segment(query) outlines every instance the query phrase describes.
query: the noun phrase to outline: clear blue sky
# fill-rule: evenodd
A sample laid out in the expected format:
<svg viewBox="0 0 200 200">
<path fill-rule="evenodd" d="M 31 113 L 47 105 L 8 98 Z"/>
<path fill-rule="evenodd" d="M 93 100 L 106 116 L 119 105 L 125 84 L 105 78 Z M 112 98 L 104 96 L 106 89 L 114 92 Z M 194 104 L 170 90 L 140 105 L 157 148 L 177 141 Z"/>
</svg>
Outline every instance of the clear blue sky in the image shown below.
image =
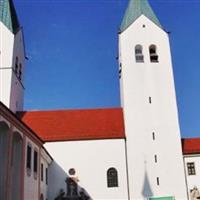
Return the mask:
<svg viewBox="0 0 200 200">
<path fill-rule="evenodd" d="M 20 20 L 21 24 L 24 28 L 26 52 L 29 59 L 26 64 L 25 85 L 26 89 L 25 94 L 25 109 L 60 109 L 83 108 L 110 107 L 120 107 L 119 97 L 118 66 L 116 59 L 118 48 L 117 32 L 127 5 L 128 0 L 14 0 Z M 161 23 L 167 31 L 171 31 L 170 38 L 175 80 L 181 130 L 183 137 L 200 136 L 200 65 L 199 61 L 200 57 L 200 0 L 149 0 Z"/>
</svg>

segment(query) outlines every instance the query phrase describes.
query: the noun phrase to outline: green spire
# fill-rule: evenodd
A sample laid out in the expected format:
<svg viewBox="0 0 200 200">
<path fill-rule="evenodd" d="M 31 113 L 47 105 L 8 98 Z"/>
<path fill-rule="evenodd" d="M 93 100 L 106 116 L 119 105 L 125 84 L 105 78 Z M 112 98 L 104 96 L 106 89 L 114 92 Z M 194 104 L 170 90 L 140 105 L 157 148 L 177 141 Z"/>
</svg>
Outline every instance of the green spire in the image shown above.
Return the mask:
<svg viewBox="0 0 200 200">
<path fill-rule="evenodd" d="M 120 32 L 122 32 L 132 24 L 136 19 L 142 15 L 144 15 L 157 25 L 162 28 L 162 27 L 158 19 L 152 9 L 149 3 L 148 4 L 148 0 L 129 0 L 129 4 L 122 22 L 120 28 Z"/>
<path fill-rule="evenodd" d="M 19 30 L 20 26 L 15 9 L 12 0 L 0 0 L 0 21 L 11 31 L 15 34 L 18 30 Z"/>
</svg>

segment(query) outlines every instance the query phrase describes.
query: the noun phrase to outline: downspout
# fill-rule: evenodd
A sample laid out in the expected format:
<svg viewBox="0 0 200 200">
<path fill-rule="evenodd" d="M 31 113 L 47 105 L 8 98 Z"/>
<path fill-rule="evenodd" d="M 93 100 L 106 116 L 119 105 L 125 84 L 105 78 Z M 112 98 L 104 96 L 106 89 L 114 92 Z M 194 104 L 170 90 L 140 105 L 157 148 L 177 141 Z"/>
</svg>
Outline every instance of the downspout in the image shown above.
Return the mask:
<svg viewBox="0 0 200 200">
<path fill-rule="evenodd" d="M 128 159 L 127 146 L 127 142 L 125 137 L 124 141 L 125 145 L 125 154 L 126 164 L 126 168 L 127 182 L 127 186 L 128 200 L 130 200 L 130 196 L 129 181 L 129 176 L 128 163 Z"/>
</svg>

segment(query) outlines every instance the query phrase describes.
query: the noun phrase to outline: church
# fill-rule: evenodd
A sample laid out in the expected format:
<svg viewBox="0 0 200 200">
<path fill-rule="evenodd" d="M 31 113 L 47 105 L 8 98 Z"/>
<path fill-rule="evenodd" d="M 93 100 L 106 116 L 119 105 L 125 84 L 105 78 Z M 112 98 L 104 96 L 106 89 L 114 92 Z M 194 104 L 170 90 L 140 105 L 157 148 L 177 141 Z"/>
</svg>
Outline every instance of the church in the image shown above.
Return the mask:
<svg viewBox="0 0 200 200">
<path fill-rule="evenodd" d="M 68 110 L 49 110 L 29 111 L 23 110 L 25 59 L 25 54 L 23 30 L 18 19 L 13 0 L 0 0 L 0 164 L 0 200 L 117 200 L 195 200 L 200 199 L 200 138 L 192 138 L 182 139 L 180 132 L 172 63 L 170 50 L 169 37 L 147 0 L 129 0 L 118 34 L 119 75 L 121 106 L 117 108 L 99 108 Z"/>
</svg>

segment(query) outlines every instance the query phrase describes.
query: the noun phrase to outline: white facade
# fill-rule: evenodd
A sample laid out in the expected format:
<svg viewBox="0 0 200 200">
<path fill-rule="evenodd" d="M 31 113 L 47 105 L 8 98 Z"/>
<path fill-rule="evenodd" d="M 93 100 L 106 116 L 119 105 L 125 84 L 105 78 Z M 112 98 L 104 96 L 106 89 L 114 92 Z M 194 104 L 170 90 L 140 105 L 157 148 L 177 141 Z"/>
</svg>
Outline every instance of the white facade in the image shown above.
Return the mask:
<svg viewBox="0 0 200 200">
<path fill-rule="evenodd" d="M 52 156 L 57 161 L 58 165 L 62 167 L 65 172 L 72 168 L 76 170 L 76 175 L 79 180 L 78 185 L 86 190 L 89 195 L 92 199 L 103 199 L 101 200 L 110 199 L 128 199 L 126 162 L 125 143 L 123 139 L 112 139 L 110 140 L 98 140 L 84 141 L 62 142 L 58 142 L 46 143 L 45 146 Z M 118 182 L 119 186 L 111 188 L 107 187 L 107 170 L 112 167 L 117 168 L 118 176 Z M 51 194 L 49 199 L 52 200 L 55 198 L 56 191 L 49 190 L 50 194 Z M 67 177 L 63 177 L 63 188 L 66 192 L 66 184 L 64 181 Z"/>
<path fill-rule="evenodd" d="M 40 152 L 39 151 L 39 146 L 32 141 L 28 138 L 26 138 L 26 146 L 25 155 L 26 161 L 24 165 L 24 199 L 29 200 L 34 199 L 38 199 L 39 197 L 39 171 L 38 173 L 34 173 L 33 171 L 34 163 L 34 151 Z M 27 146 L 28 144 L 31 148 L 31 166 L 29 171 L 27 168 Z"/>
<path fill-rule="evenodd" d="M 188 196 L 190 197 L 191 200 L 191 191 L 195 188 L 193 187 L 197 187 L 200 192 L 200 154 L 191 154 L 189 155 L 184 155 L 185 172 L 187 181 Z M 189 167 L 193 167 L 189 164 L 191 164 L 194 163 L 194 172 L 193 169 L 189 169 Z M 190 171 L 191 170 L 193 171 Z"/>
<path fill-rule="evenodd" d="M 40 168 L 39 166 L 40 172 L 39 170 L 40 178 L 40 199 L 42 195 L 43 196 L 43 200 L 48 199 L 48 191 L 49 187 L 48 189 L 49 180 L 48 176 L 49 166 L 50 166 L 54 163 L 53 162 L 49 156 L 44 150 L 43 147 L 40 152 L 41 156 L 40 163 Z M 52 179 L 52 183 L 54 182 Z"/>
<path fill-rule="evenodd" d="M 1 163 L 0 170 L 1 179 L 0 180 L 0 199 L 11 200 L 11 199 L 20 200 L 28 200 L 39 199 L 42 193 L 45 200 L 47 197 L 47 193 L 48 187 L 45 181 L 41 179 L 41 165 L 43 162 L 44 170 L 44 180 L 46 177 L 45 170 L 48 168 L 52 161 L 51 157 L 49 155 L 42 146 L 42 143 L 39 138 L 35 135 L 28 129 L 4 106 L 0 102 L 0 153 L 4 152 L 3 153 L 3 157 L 1 153 L 0 159 Z M 31 147 L 30 156 L 27 156 L 28 152 L 28 146 Z M 30 161 L 28 165 L 28 160 Z"/>
<path fill-rule="evenodd" d="M 15 35 L 0 21 L 0 101 L 2 102 L 9 108 L 13 111 L 21 111 L 23 108 L 23 91 L 24 93 L 23 79 L 25 59 L 24 51 L 23 36 L 21 28 Z M 16 67 L 17 64 L 17 69 Z"/>
<path fill-rule="evenodd" d="M 142 14 L 138 19 L 119 35 L 119 60 L 122 67 L 121 82 L 121 100 L 124 112 L 125 129 L 127 140 L 128 166 L 130 195 L 130 199 L 145 199 L 149 197 L 166 197 L 171 196 L 181 200 L 187 199 L 185 178 L 181 146 L 181 141 L 179 127 L 172 67 L 168 34 Z M 144 62 L 136 62 L 135 57 L 135 45 L 141 45 L 143 50 Z M 158 62 L 150 62 L 149 49 L 150 45 L 155 45 L 158 57 Z"/>
</svg>

